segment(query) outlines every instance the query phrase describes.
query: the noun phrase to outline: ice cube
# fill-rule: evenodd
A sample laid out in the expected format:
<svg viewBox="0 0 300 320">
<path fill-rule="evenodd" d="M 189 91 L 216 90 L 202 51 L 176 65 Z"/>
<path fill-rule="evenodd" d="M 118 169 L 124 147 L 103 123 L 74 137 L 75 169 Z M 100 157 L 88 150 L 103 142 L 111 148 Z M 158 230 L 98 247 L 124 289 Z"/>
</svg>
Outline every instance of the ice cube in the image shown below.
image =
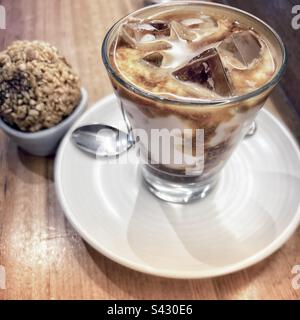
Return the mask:
<svg viewBox="0 0 300 320">
<path fill-rule="evenodd" d="M 188 41 L 192 41 L 196 39 L 197 38 L 197 34 L 193 31 L 186 27 L 182 24 L 176 21 L 172 21 L 171 24 L 171 39 L 175 40 L 179 38 L 180 39 Z"/>
<path fill-rule="evenodd" d="M 222 58 L 224 57 L 229 63 L 238 68 L 242 68 L 249 67 L 254 61 L 260 57 L 261 49 L 261 45 L 257 37 L 252 32 L 248 31 L 242 31 L 240 32 L 235 32 L 229 37 L 225 39 L 221 43 L 218 48 Z"/>
<path fill-rule="evenodd" d="M 156 52 L 152 52 L 145 55 L 142 60 L 152 65 L 153 66 L 158 67 L 167 68 L 171 67 L 174 62 L 174 57 L 167 51 L 158 51 L 160 52 L 154 51 Z"/>
<path fill-rule="evenodd" d="M 130 24 L 126 24 L 121 27 L 119 35 L 119 40 L 118 44 L 124 43 L 130 47 L 145 51 L 152 51 L 165 50 L 171 48 L 171 44 L 163 38 L 157 37 L 152 33 L 148 33 L 152 30 L 146 30 L 144 26 L 141 33 L 139 29 L 132 28 L 132 23 Z"/>
<path fill-rule="evenodd" d="M 167 22 L 159 20 L 152 20 L 148 21 L 149 26 L 150 25 L 155 29 L 155 33 L 160 35 L 163 36 L 170 36 L 170 24 Z"/>
<path fill-rule="evenodd" d="M 137 44 L 136 40 L 132 37 L 124 26 L 123 25 L 120 29 L 118 37 L 118 45 L 123 45 L 125 44 L 133 48 L 135 48 Z"/>
<path fill-rule="evenodd" d="M 162 64 L 164 56 L 159 52 L 154 52 L 147 55 L 143 58 L 143 60 L 157 67 L 160 67 Z"/>
<path fill-rule="evenodd" d="M 196 40 L 190 43 L 190 47 L 194 50 L 200 51 L 198 50 L 201 48 L 208 48 L 214 46 L 218 43 L 222 41 L 226 38 L 230 36 L 232 32 L 231 33 L 232 26 L 232 22 L 225 20 L 219 20 L 217 26 L 212 28 L 205 29 L 205 28 L 196 29 L 192 29 L 198 36 Z"/>
<path fill-rule="evenodd" d="M 128 34 L 134 39 L 138 42 L 147 35 L 150 35 L 155 38 L 166 36 L 166 37 L 170 35 L 170 25 L 166 22 L 158 20 L 143 20 L 145 21 L 137 22 L 130 22 L 124 25 L 124 27 Z"/>
<path fill-rule="evenodd" d="M 219 55 L 215 48 L 211 48 L 203 52 L 197 56 L 192 59 L 188 64 L 177 70 L 172 73 L 178 80 L 183 81 L 187 81 L 199 84 L 213 91 L 219 95 L 224 96 L 231 96 L 233 92 L 231 85 L 226 73 Z"/>
<path fill-rule="evenodd" d="M 190 27 L 192 27 L 199 26 L 202 22 L 203 24 L 203 20 L 198 18 L 187 18 L 189 19 L 185 19 L 180 22 L 185 26 Z"/>
<path fill-rule="evenodd" d="M 216 20 L 209 16 L 205 15 L 202 15 L 198 18 L 188 18 L 181 21 L 182 24 L 187 27 L 194 29 L 208 29 L 212 28 L 213 29 L 217 27 L 217 23 Z"/>
</svg>

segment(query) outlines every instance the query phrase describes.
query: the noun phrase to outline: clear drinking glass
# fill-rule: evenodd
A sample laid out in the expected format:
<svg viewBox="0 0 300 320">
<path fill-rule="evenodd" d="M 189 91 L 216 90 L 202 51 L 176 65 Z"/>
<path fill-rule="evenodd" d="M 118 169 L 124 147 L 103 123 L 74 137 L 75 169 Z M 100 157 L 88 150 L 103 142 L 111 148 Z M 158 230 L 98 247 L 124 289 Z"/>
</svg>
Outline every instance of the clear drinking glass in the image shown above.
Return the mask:
<svg viewBox="0 0 300 320">
<path fill-rule="evenodd" d="M 217 182 L 219 174 L 239 142 L 243 139 L 271 91 L 278 82 L 286 66 L 286 52 L 282 41 L 276 32 L 261 20 L 252 15 L 240 10 L 224 5 L 205 2 L 186 1 L 159 5 L 143 8 L 122 19 L 113 26 L 106 35 L 102 48 L 102 57 L 116 94 L 120 101 L 124 117 L 129 129 L 142 129 L 150 135 L 151 130 L 191 129 L 193 138 L 197 129 L 203 129 L 203 157 L 202 166 L 195 164 L 177 164 L 172 157 L 170 163 L 163 163 L 157 155 L 149 148 L 150 144 L 144 145 L 144 154 L 151 160 L 142 165 L 144 179 L 150 191 L 163 200 L 180 203 L 185 203 L 198 198 L 204 198 Z M 266 39 L 272 51 L 276 67 L 276 71 L 268 83 L 248 94 L 217 100 L 208 101 L 186 100 L 182 101 L 165 98 L 142 90 L 123 79 L 111 63 L 110 48 L 116 36 L 120 26 L 129 16 L 142 18 L 146 18 L 166 6 L 170 9 L 180 6 L 194 6 L 195 10 L 233 16 L 239 21 L 251 26 Z M 180 147 L 176 149 L 185 154 L 185 149 Z"/>
</svg>

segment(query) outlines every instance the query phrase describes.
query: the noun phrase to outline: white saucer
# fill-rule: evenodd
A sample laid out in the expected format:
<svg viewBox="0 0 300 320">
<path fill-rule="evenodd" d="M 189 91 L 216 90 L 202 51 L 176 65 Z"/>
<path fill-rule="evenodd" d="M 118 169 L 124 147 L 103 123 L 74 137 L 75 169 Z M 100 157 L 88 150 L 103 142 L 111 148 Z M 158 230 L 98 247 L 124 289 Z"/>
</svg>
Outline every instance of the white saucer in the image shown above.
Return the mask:
<svg viewBox="0 0 300 320">
<path fill-rule="evenodd" d="M 300 219 L 300 153 L 296 142 L 286 128 L 267 111 L 262 110 L 257 118 L 258 130 L 255 136 L 243 141 L 224 169 L 217 187 L 206 199 L 187 205 L 170 204 L 157 199 L 143 186 L 139 166 L 131 164 L 106 164 L 99 160 L 95 160 L 78 150 L 70 141 L 71 129 L 61 144 L 56 160 L 55 177 L 57 195 L 68 219 L 81 236 L 94 248 L 109 258 L 121 264 L 136 270 L 160 276 L 176 278 L 201 278 L 222 275 L 242 269 L 260 261 L 282 246 L 296 228 Z M 112 125 L 124 130 L 124 123 L 116 100 L 112 95 L 98 102 L 82 116 L 73 127 L 91 123 L 103 123 Z"/>
</svg>

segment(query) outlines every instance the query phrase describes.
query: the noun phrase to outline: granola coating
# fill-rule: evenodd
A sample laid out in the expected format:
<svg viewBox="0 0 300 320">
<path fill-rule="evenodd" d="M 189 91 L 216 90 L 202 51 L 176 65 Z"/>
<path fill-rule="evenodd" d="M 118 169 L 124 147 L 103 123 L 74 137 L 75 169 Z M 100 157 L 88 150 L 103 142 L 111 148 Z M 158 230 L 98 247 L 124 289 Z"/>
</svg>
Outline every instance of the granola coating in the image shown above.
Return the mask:
<svg viewBox="0 0 300 320">
<path fill-rule="evenodd" d="M 22 131 L 29 132 L 34 132 L 53 127 L 73 112 L 74 108 L 79 104 L 81 94 L 78 77 L 74 73 L 70 65 L 57 49 L 47 43 L 39 41 L 16 41 L 9 46 L 6 50 L 0 53 L 0 116 L 11 126 Z"/>
</svg>

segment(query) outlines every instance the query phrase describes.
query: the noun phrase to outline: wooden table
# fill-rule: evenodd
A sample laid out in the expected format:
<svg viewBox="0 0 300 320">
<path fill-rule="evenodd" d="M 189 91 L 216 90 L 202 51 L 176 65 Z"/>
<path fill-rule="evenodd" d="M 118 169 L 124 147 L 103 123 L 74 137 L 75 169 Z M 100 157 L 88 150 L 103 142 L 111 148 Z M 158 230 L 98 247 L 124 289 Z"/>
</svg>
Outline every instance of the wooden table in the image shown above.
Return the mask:
<svg viewBox="0 0 300 320">
<path fill-rule="evenodd" d="M 35 158 L 20 151 L 4 134 L 0 133 L 0 264 L 6 268 L 6 290 L 0 290 L 0 299 L 169 299 L 265 299 L 270 298 L 295 299 L 300 298 L 300 290 L 293 290 L 291 283 L 291 269 L 293 265 L 300 264 L 300 230 L 276 253 L 264 261 L 246 270 L 227 276 L 213 279 L 194 281 L 173 280 L 154 277 L 130 270 L 115 263 L 98 253 L 83 241 L 66 220 L 55 195 L 53 180 L 53 158 Z M 90 104 L 112 92 L 110 84 L 100 58 L 100 46 L 105 34 L 114 21 L 142 5 L 142 1 L 128 0 L 0 0 L 0 4 L 6 6 L 7 16 L 7 31 L 0 31 L 0 50 L 16 39 L 39 39 L 48 41 L 58 47 L 68 58 L 80 74 L 83 85 L 89 90 Z M 286 99 L 276 91 L 276 105 L 270 108 L 279 116 L 284 113 L 284 118 L 295 133 L 299 132 L 299 124 L 290 108 L 284 106 Z"/>
</svg>

